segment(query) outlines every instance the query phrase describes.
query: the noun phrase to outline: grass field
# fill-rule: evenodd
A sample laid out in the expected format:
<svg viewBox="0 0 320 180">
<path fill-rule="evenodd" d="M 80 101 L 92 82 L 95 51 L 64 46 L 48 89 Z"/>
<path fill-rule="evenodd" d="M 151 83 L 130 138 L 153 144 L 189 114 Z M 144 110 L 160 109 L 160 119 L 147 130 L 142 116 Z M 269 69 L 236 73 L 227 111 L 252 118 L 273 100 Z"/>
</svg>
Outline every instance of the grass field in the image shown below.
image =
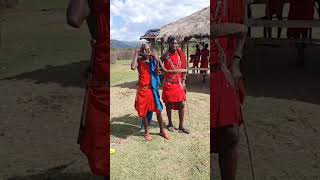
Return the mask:
<svg viewBox="0 0 320 180">
<path fill-rule="evenodd" d="M 90 56 L 89 35 L 85 26 L 79 30 L 75 30 L 66 26 L 65 13 L 66 1 L 62 0 L 51 1 L 47 0 L 40 1 L 34 0 L 22 1 L 16 9 L 8 9 L 3 13 L 2 46 L 0 50 L 0 90 L 1 97 L 0 110 L 0 140 L 1 144 L 0 153 L 0 179 L 21 179 L 25 180 L 60 179 L 84 179 L 100 179 L 91 175 L 85 158 L 81 153 L 76 142 L 78 128 L 84 91 L 81 76 L 81 72 L 87 64 Z"/>
<path fill-rule="evenodd" d="M 41 180 L 45 179 L 58 180 L 79 180 L 102 179 L 91 175 L 86 159 L 79 150 L 76 141 L 84 91 L 81 73 L 87 65 L 90 54 L 88 29 L 84 26 L 78 31 L 67 26 L 65 20 L 66 1 L 62 0 L 48 1 L 25 0 L 15 9 L 6 10 L 4 15 L 2 48 L 0 50 L 0 131 L 0 180 Z M 319 47 L 306 47 L 306 67 L 300 70 L 295 67 L 296 52 L 294 46 L 264 47 L 255 47 L 248 45 L 243 69 L 248 85 L 248 96 L 244 108 L 244 113 L 253 150 L 257 180 L 319 180 L 320 148 L 319 138 L 320 132 L 320 118 L 319 53 Z M 157 135 L 159 129 L 155 120 L 151 129 L 154 138 L 153 142 L 145 142 L 139 130 L 139 120 L 133 106 L 135 95 L 135 86 L 138 72 L 129 70 L 130 61 L 125 60 L 111 66 L 111 144 L 117 151 L 111 158 L 111 179 L 209 179 L 209 90 L 208 83 L 202 84 L 201 79 L 191 78 L 188 87 L 188 108 L 190 112 L 190 119 L 186 116 L 186 125 L 192 132 L 189 136 L 177 132 L 171 133 L 172 140 L 165 141 Z M 249 161 L 244 136 L 241 128 L 240 156 L 238 180 L 250 180 Z M 216 156 L 214 162 L 214 178 L 219 179 Z M 177 125 L 177 114 L 174 113 L 174 124 Z M 164 120 L 167 121 L 166 115 L 163 113 Z M 318 32 L 314 32 L 317 38 Z"/>
<path fill-rule="evenodd" d="M 176 132 L 170 133 L 172 140 L 166 141 L 158 135 L 159 130 L 155 116 L 151 128 L 151 132 L 154 138 L 153 142 L 146 142 L 143 137 L 143 133 L 139 131 L 140 120 L 134 108 L 135 92 L 135 86 L 137 79 L 137 71 L 130 70 L 130 61 L 120 61 L 116 64 L 111 66 L 111 126 L 111 140 L 112 146 L 118 151 L 111 158 L 111 177 L 114 179 L 209 179 L 209 108 L 208 104 L 209 96 L 205 91 L 201 93 L 197 92 L 192 92 L 192 86 L 188 95 L 188 99 L 190 114 L 190 119 L 186 115 L 185 126 L 191 129 L 191 134 L 187 135 Z M 177 112 L 174 112 L 173 117 L 174 126 L 178 126 L 178 117 Z M 168 122 L 164 110 L 163 115 L 165 122 Z M 208 88 L 205 84 L 203 89 Z"/>
</svg>

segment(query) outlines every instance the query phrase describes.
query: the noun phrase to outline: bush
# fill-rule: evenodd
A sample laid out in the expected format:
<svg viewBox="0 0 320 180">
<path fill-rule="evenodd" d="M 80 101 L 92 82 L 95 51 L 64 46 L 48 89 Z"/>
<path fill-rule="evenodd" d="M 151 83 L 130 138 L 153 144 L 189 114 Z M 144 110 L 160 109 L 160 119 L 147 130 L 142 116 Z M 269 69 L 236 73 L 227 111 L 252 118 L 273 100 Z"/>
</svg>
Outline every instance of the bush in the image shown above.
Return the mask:
<svg viewBox="0 0 320 180">
<path fill-rule="evenodd" d="M 132 59 L 134 54 L 134 49 L 111 49 L 111 63 L 113 64 L 117 62 L 115 61 L 121 60 L 125 60 Z"/>
</svg>

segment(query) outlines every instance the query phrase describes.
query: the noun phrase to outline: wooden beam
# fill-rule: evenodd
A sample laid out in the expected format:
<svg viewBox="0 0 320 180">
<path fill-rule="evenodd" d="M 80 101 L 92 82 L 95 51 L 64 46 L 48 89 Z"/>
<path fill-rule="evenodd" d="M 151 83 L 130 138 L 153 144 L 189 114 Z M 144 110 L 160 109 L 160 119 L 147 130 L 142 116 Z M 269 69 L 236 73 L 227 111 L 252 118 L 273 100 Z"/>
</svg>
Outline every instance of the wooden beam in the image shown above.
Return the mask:
<svg viewBox="0 0 320 180">
<path fill-rule="evenodd" d="M 248 38 L 247 41 L 250 41 L 256 44 L 257 45 L 276 45 L 293 44 L 300 43 L 308 45 L 320 45 L 320 39 L 284 39 L 286 38 L 277 39 L 271 38 L 273 39 L 265 38 Z"/>
<path fill-rule="evenodd" d="M 161 42 L 161 58 L 163 54 L 163 40 L 161 40 L 160 44 Z"/>
<path fill-rule="evenodd" d="M 190 68 L 192 67 L 188 68 L 188 70 L 195 70 L 206 71 L 210 69 L 208 68 Z"/>
<path fill-rule="evenodd" d="M 189 68 L 189 42 L 187 42 L 187 68 Z"/>
<path fill-rule="evenodd" d="M 272 20 L 254 19 L 249 19 L 248 24 L 249 27 L 274 27 L 293 28 L 313 28 L 320 27 L 320 21 L 318 20 Z"/>
</svg>

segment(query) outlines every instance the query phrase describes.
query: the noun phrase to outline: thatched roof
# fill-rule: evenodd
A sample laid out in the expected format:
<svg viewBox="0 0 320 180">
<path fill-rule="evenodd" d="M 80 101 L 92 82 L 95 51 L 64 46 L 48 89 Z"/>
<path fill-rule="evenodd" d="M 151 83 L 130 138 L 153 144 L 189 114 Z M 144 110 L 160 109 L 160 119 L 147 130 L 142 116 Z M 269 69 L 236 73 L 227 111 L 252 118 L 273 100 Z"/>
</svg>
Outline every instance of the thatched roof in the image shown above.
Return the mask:
<svg viewBox="0 0 320 180">
<path fill-rule="evenodd" d="M 209 37 L 210 35 L 210 9 L 211 8 L 207 7 L 203 9 L 199 11 L 198 11 L 191 15 L 183 18 L 175 22 L 170 23 L 160 28 L 160 33 L 157 39 L 161 39 L 162 37 L 165 42 L 166 42 L 168 37 L 171 35 L 175 36 L 179 42 L 187 41 L 192 38 Z"/>
</svg>

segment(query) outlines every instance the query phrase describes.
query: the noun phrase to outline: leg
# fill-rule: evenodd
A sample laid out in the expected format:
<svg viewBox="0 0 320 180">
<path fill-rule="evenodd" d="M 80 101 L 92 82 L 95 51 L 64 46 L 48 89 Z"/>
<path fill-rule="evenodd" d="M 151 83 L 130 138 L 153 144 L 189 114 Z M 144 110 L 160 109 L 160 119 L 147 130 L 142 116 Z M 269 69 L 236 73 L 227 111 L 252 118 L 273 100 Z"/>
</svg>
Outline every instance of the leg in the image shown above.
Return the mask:
<svg viewBox="0 0 320 180">
<path fill-rule="evenodd" d="M 184 118 L 185 110 L 185 106 L 184 102 L 179 102 L 178 105 L 179 110 L 178 108 L 179 116 L 179 130 L 180 130 L 184 133 L 188 134 L 190 133 L 189 130 L 188 131 L 185 127 L 184 129 Z"/>
<path fill-rule="evenodd" d="M 219 152 L 219 162 L 222 180 L 235 180 L 236 178 L 237 165 L 238 157 L 238 153 L 239 133 L 239 127 L 237 126 L 232 126 L 230 127 L 223 127 L 225 128 L 219 130 L 218 135 L 218 143 L 220 143 L 220 145 L 219 145 L 221 148 Z"/>
<path fill-rule="evenodd" d="M 268 38 L 272 38 L 272 28 L 267 28 L 268 36 Z"/>
<path fill-rule="evenodd" d="M 280 27 L 279 26 L 278 31 L 277 38 L 280 39 L 281 38 L 282 28 Z M 277 15 L 277 19 L 282 20 L 283 18 L 282 19 L 282 14 L 279 14 Z M 280 12 L 282 13 L 282 11 Z"/>
<path fill-rule="evenodd" d="M 171 104 L 170 103 L 166 103 L 166 109 L 168 120 L 168 122 L 167 129 L 172 132 L 173 131 L 174 131 L 172 120 L 171 113 L 172 115 L 171 111 L 172 112 L 171 108 Z"/>
<path fill-rule="evenodd" d="M 146 117 L 144 119 L 143 117 L 144 125 L 144 129 L 145 131 L 144 136 L 145 140 L 150 141 L 152 140 L 152 138 L 150 134 L 149 135 L 148 126 L 148 121 Z"/>
<path fill-rule="evenodd" d="M 161 113 L 157 113 L 157 119 L 159 124 L 160 130 L 160 136 L 164 137 L 166 139 L 170 139 L 169 135 L 164 131 L 163 124 L 163 119 Z"/>
<path fill-rule="evenodd" d="M 264 38 L 267 38 L 267 28 L 264 27 L 263 30 L 263 34 Z"/>
<path fill-rule="evenodd" d="M 164 130 L 163 129 L 163 119 L 161 113 L 157 113 L 157 119 L 159 124 L 160 132 L 161 134 Z"/>
</svg>

